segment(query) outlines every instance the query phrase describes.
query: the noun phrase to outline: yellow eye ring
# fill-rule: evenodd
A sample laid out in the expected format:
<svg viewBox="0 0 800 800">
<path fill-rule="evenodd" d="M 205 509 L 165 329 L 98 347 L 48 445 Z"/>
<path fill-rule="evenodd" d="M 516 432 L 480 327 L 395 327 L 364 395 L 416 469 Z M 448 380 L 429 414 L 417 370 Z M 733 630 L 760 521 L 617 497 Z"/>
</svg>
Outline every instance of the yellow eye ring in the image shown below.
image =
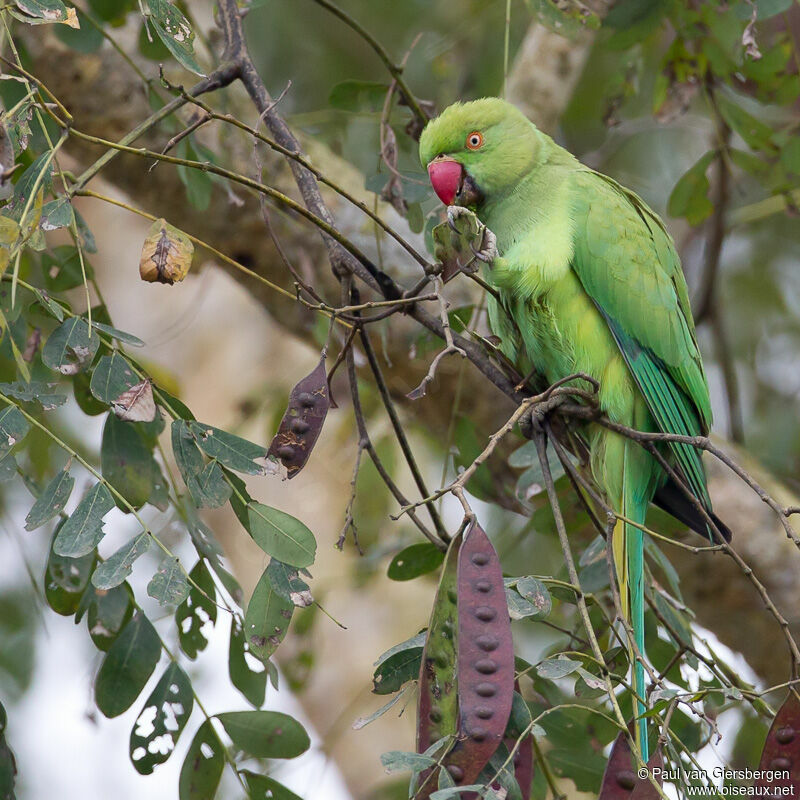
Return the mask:
<svg viewBox="0 0 800 800">
<path fill-rule="evenodd" d="M 468 149 L 475 150 L 479 149 L 484 143 L 484 138 L 482 134 L 478 131 L 472 131 L 468 136 L 466 140 L 466 146 Z"/>
</svg>

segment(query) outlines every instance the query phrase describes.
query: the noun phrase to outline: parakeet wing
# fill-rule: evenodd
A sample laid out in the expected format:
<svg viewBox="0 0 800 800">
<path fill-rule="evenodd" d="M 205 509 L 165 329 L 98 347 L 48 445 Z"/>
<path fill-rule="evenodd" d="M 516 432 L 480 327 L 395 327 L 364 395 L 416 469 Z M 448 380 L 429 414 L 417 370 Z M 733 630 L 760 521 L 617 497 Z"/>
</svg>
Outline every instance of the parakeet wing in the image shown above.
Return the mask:
<svg viewBox="0 0 800 800">
<path fill-rule="evenodd" d="M 586 169 L 576 175 L 575 212 L 575 247 L 572 265 L 584 288 L 605 318 L 657 424 L 661 431 L 690 436 L 706 433 L 711 422 L 711 410 L 707 384 L 697 344 L 685 280 L 675 248 L 662 223 L 640 198 L 604 176 Z M 700 453 L 694 447 L 673 443 L 670 447 L 684 476 L 695 495 L 710 507 Z"/>
</svg>

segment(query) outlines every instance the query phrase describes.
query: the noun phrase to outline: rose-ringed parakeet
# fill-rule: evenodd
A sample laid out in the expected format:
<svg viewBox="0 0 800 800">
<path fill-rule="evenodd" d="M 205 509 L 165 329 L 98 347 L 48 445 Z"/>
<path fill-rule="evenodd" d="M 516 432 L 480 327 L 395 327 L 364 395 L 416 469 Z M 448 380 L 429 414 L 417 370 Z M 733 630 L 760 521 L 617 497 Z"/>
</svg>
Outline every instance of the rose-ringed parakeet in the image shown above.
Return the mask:
<svg viewBox="0 0 800 800">
<path fill-rule="evenodd" d="M 420 157 L 437 195 L 446 206 L 470 208 L 490 232 L 487 277 L 500 298 L 489 297 L 489 322 L 503 352 L 523 376 L 535 369 L 549 384 L 581 371 L 599 381 L 598 401 L 601 411 L 612 421 L 641 430 L 693 436 L 706 433 L 712 421 L 709 394 L 694 329 L 685 280 L 674 244 L 657 215 L 635 194 L 585 166 L 536 127 L 514 106 L 497 98 L 454 104 L 427 125 L 420 138 Z M 596 423 L 587 423 L 580 434 L 589 451 L 591 476 L 617 515 L 644 526 L 649 503 L 656 503 L 699 534 L 710 535 L 704 516 L 652 455 L 635 442 Z M 629 617 L 639 653 L 644 653 L 643 532 L 634 525 L 618 520 L 613 533 L 613 552 L 623 611 Z M 664 455 L 727 539 L 728 529 L 713 516 L 700 452 L 687 444 L 673 443 L 663 446 Z M 634 661 L 635 717 L 644 713 L 645 680 L 642 663 Z M 638 724 L 638 739 L 644 761 L 648 758 L 646 725 Z"/>
</svg>

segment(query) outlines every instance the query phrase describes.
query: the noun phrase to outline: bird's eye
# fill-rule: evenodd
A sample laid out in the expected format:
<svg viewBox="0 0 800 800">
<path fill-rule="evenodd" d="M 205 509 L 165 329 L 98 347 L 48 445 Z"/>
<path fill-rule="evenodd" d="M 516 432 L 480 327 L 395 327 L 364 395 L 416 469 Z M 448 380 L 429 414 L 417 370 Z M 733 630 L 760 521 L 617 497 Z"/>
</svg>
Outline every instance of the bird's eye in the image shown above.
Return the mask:
<svg viewBox="0 0 800 800">
<path fill-rule="evenodd" d="M 477 150 L 482 146 L 484 142 L 484 138 L 482 134 L 478 131 L 474 131 L 467 136 L 466 144 L 467 148 L 473 150 Z"/>
</svg>

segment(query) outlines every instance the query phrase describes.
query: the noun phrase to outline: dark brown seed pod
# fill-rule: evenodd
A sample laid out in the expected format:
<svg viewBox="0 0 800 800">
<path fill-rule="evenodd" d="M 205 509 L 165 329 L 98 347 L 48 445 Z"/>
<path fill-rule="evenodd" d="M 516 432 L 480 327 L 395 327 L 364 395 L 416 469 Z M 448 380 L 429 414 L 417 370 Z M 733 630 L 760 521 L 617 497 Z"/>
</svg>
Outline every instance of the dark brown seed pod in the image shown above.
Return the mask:
<svg viewBox="0 0 800 800">
<path fill-rule="evenodd" d="M 772 778 L 760 778 L 754 786 L 768 788 L 775 797 L 792 791 L 800 785 L 800 701 L 791 689 L 786 699 L 776 715 L 767 735 L 758 770 L 770 774 Z"/>
<path fill-rule="evenodd" d="M 649 778 L 641 779 L 637 776 L 636 764 L 631 751 L 628 738 L 621 732 L 617 737 L 612 747 L 607 766 L 604 773 L 598 800 L 656 800 L 659 796 L 658 792 L 651 782 Z M 650 774 L 655 769 L 661 770 L 663 766 L 663 760 L 660 750 L 656 750 L 651 757 L 647 764 Z M 657 781 L 659 786 L 663 783 L 659 777 Z"/>
<path fill-rule="evenodd" d="M 287 470 L 286 478 L 292 479 L 305 465 L 319 436 L 330 405 L 329 391 L 325 366 L 324 355 L 316 368 L 296 385 L 290 393 L 288 407 L 281 421 L 278 431 L 272 441 L 267 455 L 280 461 Z"/>
<path fill-rule="evenodd" d="M 451 542 L 445 559 L 429 625 L 428 634 L 423 652 L 419 682 L 417 722 L 417 751 L 421 753 L 442 737 L 456 734 L 458 722 L 456 659 L 457 605 L 456 598 L 458 555 L 462 540 L 460 536 Z M 426 800 L 438 787 L 437 775 L 431 770 L 427 770 L 420 775 L 416 800 Z"/>
<path fill-rule="evenodd" d="M 460 717 L 457 743 L 443 762 L 449 767 L 458 765 L 463 776 L 455 782 L 462 785 L 473 784 L 502 741 L 510 714 L 515 683 L 513 645 L 500 563 L 495 550 L 482 528 L 474 521 L 466 533 L 458 556 L 458 702 Z M 497 643 L 489 654 L 485 648 L 486 642 Z M 488 582 L 489 591 L 484 590 Z"/>
</svg>

